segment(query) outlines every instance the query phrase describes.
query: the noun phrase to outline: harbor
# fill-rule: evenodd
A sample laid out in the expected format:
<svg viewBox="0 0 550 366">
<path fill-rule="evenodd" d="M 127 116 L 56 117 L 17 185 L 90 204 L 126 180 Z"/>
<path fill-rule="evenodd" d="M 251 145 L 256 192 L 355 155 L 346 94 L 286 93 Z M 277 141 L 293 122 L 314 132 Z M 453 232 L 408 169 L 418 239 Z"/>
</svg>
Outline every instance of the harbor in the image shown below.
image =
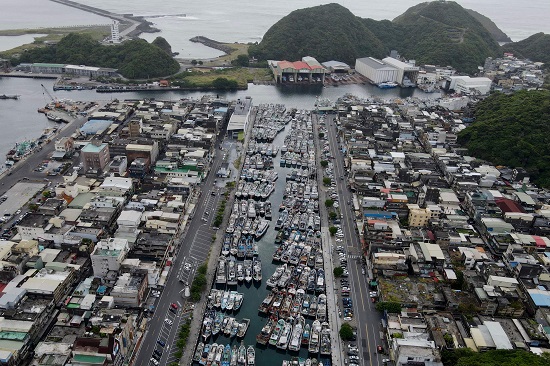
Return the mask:
<svg viewBox="0 0 550 366">
<path fill-rule="evenodd" d="M 254 365 L 257 359 L 262 359 L 262 365 L 304 364 L 311 365 L 330 364 L 331 334 L 327 314 L 327 298 L 325 294 L 325 271 L 321 246 L 320 221 L 311 112 L 305 110 L 287 109 L 282 105 L 260 105 L 250 134 L 251 138 L 243 153 L 243 163 L 235 190 L 235 198 L 225 233 L 212 290 L 209 294 L 200 336 L 193 357 L 194 364 L 207 365 Z M 253 348 L 254 359 L 247 358 Z"/>
</svg>

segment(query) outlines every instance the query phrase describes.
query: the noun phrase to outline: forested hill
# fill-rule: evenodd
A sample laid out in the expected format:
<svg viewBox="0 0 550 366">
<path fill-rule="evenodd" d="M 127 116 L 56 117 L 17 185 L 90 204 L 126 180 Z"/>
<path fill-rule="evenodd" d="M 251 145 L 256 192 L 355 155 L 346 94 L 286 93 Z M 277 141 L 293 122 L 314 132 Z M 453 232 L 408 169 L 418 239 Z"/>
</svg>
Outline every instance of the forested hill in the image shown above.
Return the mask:
<svg viewBox="0 0 550 366">
<path fill-rule="evenodd" d="M 28 50 L 22 53 L 17 62 L 32 62 L 61 63 L 111 68 L 118 69 L 119 73 L 130 79 L 141 79 L 165 76 L 173 74 L 179 71 L 179 64 L 164 50 L 142 39 L 126 41 L 118 45 L 101 45 L 89 35 L 72 33 L 61 39 L 57 44 L 45 47 Z"/>
<path fill-rule="evenodd" d="M 305 56 L 312 56 L 321 61 L 334 59 L 353 64 L 356 58 L 366 55 L 377 57 L 383 57 L 388 50 L 372 32 L 365 26 L 360 18 L 355 16 L 346 8 L 338 4 L 328 4 L 310 8 L 295 10 L 280 20 L 268 30 L 260 44 L 249 49 L 251 55 L 263 60 L 268 59 L 283 60 L 298 60 Z"/>
<path fill-rule="evenodd" d="M 537 33 L 522 41 L 505 44 L 502 49 L 506 52 L 511 52 L 518 57 L 530 59 L 534 61 L 544 62 L 546 68 L 550 67 L 550 34 Z"/>
<path fill-rule="evenodd" d="M 495 41 L 500 42 L 512 42 L 509 36 L 502 31 L 491 19 L 471 9 L 465 9 L 468 13 L 481 23 L 484 27 L 492 36 Z"/>
<path fill-rule="evenodd" d="M 391 49 L 396 49 L 404 58 L 416 60 L 420 63 L 451 65 L 463 72 L 474 72 L 488 56 L 498 56 L 501 48 L 486 28 L 465 9 L 454 2 L 428 2 L 416 5 L 392 21 L 385 20 L 381 21 L 356 17 L 349 10 L 338 4 L 323 5 L 295 11 L 283 18 L 269 29 L 259 44 L 250 48 L 250 54 L 261 59 L 279 59 L 296 60 L 307 55 L 314 56 L 321 62 L 334 59 L 354 64 L 356 58 L 370 56 L 381 58 L 387 55 Z"/>
<path fill-rule="evenodd" d="M 496 165 L 504 165 L 512 167 L 524 167 L 531 175 L 537 184 L 549 188 L 550 184 L 550 91 L 544 90 L 537 91 L 519 91 L 509 95 L 495 93 L 477 104 L 475 110 L 476 121 L 470 126 L 459 133 L 458 141 L 466 147 L 472 156 L 489 161 Z"/>
</svg>

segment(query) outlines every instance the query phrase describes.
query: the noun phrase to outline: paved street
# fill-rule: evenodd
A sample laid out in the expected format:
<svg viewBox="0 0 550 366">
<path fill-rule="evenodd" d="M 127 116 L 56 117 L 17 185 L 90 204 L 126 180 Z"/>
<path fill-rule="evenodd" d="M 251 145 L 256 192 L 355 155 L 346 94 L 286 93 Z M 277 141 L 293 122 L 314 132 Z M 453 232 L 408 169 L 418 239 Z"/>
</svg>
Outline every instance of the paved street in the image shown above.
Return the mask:
<svg viewBox="0 0 550 366">
<path fill-rule="evenodd" d="M 173 259 L 173 266 L 169 273 L 162 293 L 158 300 L 154 314 L 150 319 L 133 365 L 145 365 L 152 364 L 150 360 L 155 349 L 161 352 L 160 365 L 166 365 L 180 360 L 175 357 L 177 350 L 176 345 L 179 329 L 191 312 L 182 313 L 183 297 L 186 283 L 191 283 L 198 266 L 205 262 L 208 256 L 214 236 L 216 231 L 210 226 L 218 206 L 220 189 L 214 187 L 215 174 L 218 170 L 223 160 L 223 155 L 222 151 L 217 151 L 207 178 L 199 187 L 199 195 L 195 204 L 195 210 L 185 232 L 180 239 L 180 245 Z M 174 313 L 168 309 L 172 303 L 178 304 L 178 311 Z M 164 348 L 159 344 L 159 340 L 165 343 Z M 172 324 L 166 322 L 167 318 Z M 210 193 L 215 192 L 215 196 Z"/>
<path fill-rule="evenodd" d="M 347 185 L 347 178 L 343 164 L 343 156 L 338 144 L 336 125 L 333 115 L 327 115 L 326 120 L 326 127 L 328 131 L 328 139 L 330 146 L 330 151 L 333 157 L 334 171 L 334 179 L 336 183 L 336 190 L 342 214 L 341 225 L 344 235 L 344 242 L 337 244 L 344 246 L 348 254 L 349 283 L 352 291 L 351 296 L 354 306 L 354 319 L 351 323 L 357 325 L 357 339 L 356 343 L 359 349 L 360 365 L 383 365 L 382 355 L 378 354 L 376 348 L 382 341 L 380 336 L 381 326 L 381 316 L 369 299 L 368 278 L 361 271 L 361 245 L 356 228 L 353 211 L 348 202 L 352 201 L 352 195 Z M 339 179 L 343 175 L 346 179 Z M 319 118 L 316 114 L 314 118 Z"/>
</svg>

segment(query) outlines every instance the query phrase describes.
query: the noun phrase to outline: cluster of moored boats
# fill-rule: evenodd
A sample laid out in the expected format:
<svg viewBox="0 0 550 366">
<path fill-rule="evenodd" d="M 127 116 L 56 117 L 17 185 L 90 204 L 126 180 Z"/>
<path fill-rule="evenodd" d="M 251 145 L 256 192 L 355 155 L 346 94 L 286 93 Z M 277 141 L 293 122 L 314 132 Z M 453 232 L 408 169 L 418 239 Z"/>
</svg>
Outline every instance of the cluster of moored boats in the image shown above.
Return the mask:
<svg viewBox="0 0 550 366">
<path fill-rule="evenodd" d="M 312 126 L 311 121 L 309 118 L 307 120 L 294 118 L 292 121 L 290 133 L 285 137 L 284 144 L 281 148 L 281 155 L 280 166 L 307 169 L 315 169 L 315 151 Z M 295 115 L 302 117 L 306 116 L 306 111 L 302 111 Z"/>
<path fill-rule="evenodd" d="M 234 317 L 227 315 L 220 311 L 209 309 L 205 314 L 202 327 L 202 338 L 205 342 L 212 336 L 216 336 L 219 334 L 223 334 L 227 337 L 234 337 L 243 338 L 247 331 L 250 323 L 250 319 L 246 319 L 238 320 Z"/>
<path fill-rule="evenodd" d="M 251 132 L 252 139 L 259 143 L 272 143 L 279 132 L 283 131 L 286 125 L 291 122 L 295 111 L 293 110 L 287 111 L 285 106 L 279 104 L 275 105 L 271 104 L 259 105 L 259 107 L 256 116 L 256 120 Z"/>
<path fill-rule="evenodd" d="M 229 286 L 262 281 L 262 273 L 257 241 L 267 232 L 272 216 L 271 203 L 268 199 L 274 191 L 278 173 L 271 169 L 273 159 L 280 149 L 272 144 L 275 137 L 291 121 L 292 127 L 281 150 L 284 157 L 281 166 L 296 167 L 287 175 L 284 193 L 275 227 L 278 232 L 275 241 L 277 245 L 272 259 L 280 264 L 265 282 L 270 291 L 259 306 L 259 313 L 268 315 L 267 321 L 256 338 L 257 343 L 292 352 L 307 348 L 311 356 L 330 355 L 331 333 L 327 318 L 327 298 L 325 294 L 325 276 L 320 234 L 319 195 L 315 175 L 315 151 L 313 143 L 313 128 L 309 111 L 287 111 L 282 105 L 264 105 L 259 107 L 240 177 L 235 190 L 236 197 L 225 234 L 215 279 L 216 284 Z M 208 340 L 218 334 L 239 338 L 244 337 L 251 321 L 247 319 L 238 320 L 227 313 L 237 310 L 236 303 L 243 300 L 237 291 L 212 289 L 208 301 L 202 329 L 202 341 L 195 350 L 194 360 L 202 365 L 233 366 L 255 365 L 254 347 L 241 345 L 207 344 Z M 287 366 L 314 366 L 321 365 L 316 358 L 302 359 L 294 358 L 290 361 L 285 361 Z"/>
<path fill-rule="evenodd" d="M 283 360 L 282 365 L 283 366 L 321 366 L 324 364 L 320 361 L 319 361 L 315 358 L 307 358 L 307 359 L 296 357 L 294 357 L 290 360 Z"/>
<path fill-rule="evenodd" d="M 193 357 L 193 361 L 197 362 L 201 365 L 210 366 L 253 366 L 256 364 L 255 357 L 255 350 L 253 346 L 246 347 L 242 341 L 241 342 L 240 346 L 235 345 L 232 347 L 228 344 L 224 345 L 215 343 L 211 344 L 199 343 L 196 349 Z"/>
<path fill-rule="evenodd" d="M 244 281 L 247 283 L 256 282 L 261 282 L 262 278 L 261 260 L 255 257 L 251 260 L 246 258 L 244 261 L 238 261 L 232 256 L 227 258 L 220 256 L 218 263 L 216 274 L 216 284 L 226 284 L 230 286 L 238 285 Z"/>
<path fill-rule="evenodd" d="M 331 342 L 330 330 L 328 322 L 316 320 L 311 324 L 307 323 L 302 315 L 299 315 L 295 318 L 291 316 L 286 319 L 277 318 L 277 316 L 273 314 L 262 328 L 261 333 L 256 336 L 256 340 L 259 344 L 272 346 L 282 350 L 287 350 L 297 352 L 303 347 L 307 348 L 309 353 L 314 354 L 328 355 L 331 351 L 330 341 Z"/>
<path fill-rule="evenodd" d="M 275 242 L 277 246 L 272 257 L 274 262 L 282 263 L 266 281 L 266 286 L 272 289 L 259 306 L 259 313 L 271 315 L 255 339 L 259 344 L 273 346 L 279 349 L 296 352 L 306 346 L 311 354 L 329 355 L 331 350 L 330 345 L 330 329 L 327 320 L 327 299 L 325 293 L 325 276 L 320 233 L 319 198 L 314 168 L 315 154 L 313 143 L 313 131 L 311 121 L 307 113 L 297 112 L 292 122 L 292 130 L 285 139 L 285 145 L 280 151 L 307 163 L 299 165 L 305 169 L 293 171 L 288 175 L 280 210 L 275 229 L 279 230 Z M 316 359 L 303 360 L 304 365 L 318 364 Z M 312 324 L 306 322 L 307 317 L 314 319 Z M 299 164 L 289 163 L 292 167 Z"/>
<path fill-rule="evenodd" d="M 253 141 L 250 141 L 247 149 L 247 153 L 248 155 L 252 155 L 259 154 L 274 157 L 278 154 L 279 150 L 279 147 L 272 144 L 256 142 L 257 141 L 251 140 Z"/>
</svg>

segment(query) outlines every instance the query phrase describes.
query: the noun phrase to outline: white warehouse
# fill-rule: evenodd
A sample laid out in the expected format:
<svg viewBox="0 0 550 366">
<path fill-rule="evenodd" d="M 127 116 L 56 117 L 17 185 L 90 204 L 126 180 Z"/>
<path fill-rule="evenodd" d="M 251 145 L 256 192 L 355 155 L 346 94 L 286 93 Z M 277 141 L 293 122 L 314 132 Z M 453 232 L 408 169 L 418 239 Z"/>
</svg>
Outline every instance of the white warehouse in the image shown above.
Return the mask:
<svg viewBox="0 0 550 366">
<path fill-rule="evenodd" d="M 360 74 L 368 78 L 371 82 L 375 84 L 379 84 L 385 82 L 397 82 L 398 71 L 396 68 L 389 65 L 375 58 L 371 57 L 362 58 L 356 59 L 355 70 Z"/>
<path fill-rule="evenodd" d="M 475 91 L 482 95 L 488 94 L 490 91 L 492 82 L 491 79 L 484 77 L 478 77 L 472 78 L 468 76 L 451 76 L 447 78 L 445 89 L 448 90 L 454 90 L 457 92 L 464 94 L 470 94 Z"/>
<path fill-rule="evenodd" d="M 397 69 L 397 78 L 396 82 L 402 86 L 407 87 L 412 87 L 416 86 L 416 81 L 417 81 L 420 68 L 416 66 L 412 63 L 406 63 L 391 57 L 387 57 L 382 60 L 382 62 Z"/>
</svg>

